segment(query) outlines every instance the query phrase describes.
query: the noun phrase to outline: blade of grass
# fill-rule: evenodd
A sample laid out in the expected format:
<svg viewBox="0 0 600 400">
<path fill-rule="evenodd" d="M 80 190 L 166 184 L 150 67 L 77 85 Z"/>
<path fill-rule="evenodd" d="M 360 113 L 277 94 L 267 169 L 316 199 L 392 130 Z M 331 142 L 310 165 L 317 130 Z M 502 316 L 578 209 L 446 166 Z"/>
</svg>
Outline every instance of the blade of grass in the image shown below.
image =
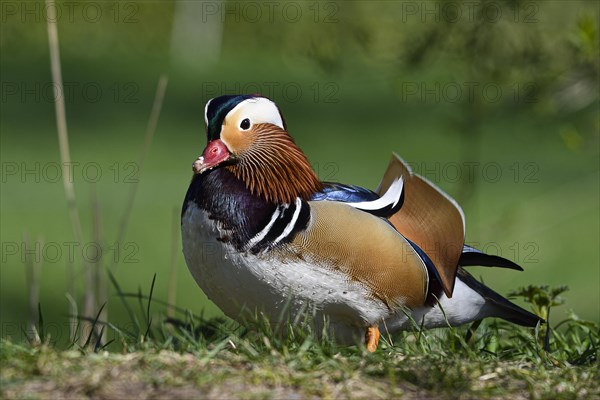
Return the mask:
<svg viewBox="0 0 600 400">
<path fill-rule="evenodd" d="M 41 305 L 41 303 L 38 303 L 38 334 L 40 342 L 43 343 L 45 342 L 46 338 L 43 315 Z"/>
<path fill-rule="evenodd" d="M 551 351 L 550 350 L 550 334 L 551 330 L 550 321 L 550 312 L 551 308 L 549 307 L 547 312 L 546 319 L 546 329 L 544 337 L 544 350 L 547 352 Z"/>
<path fill-rule="evenodd" d="M 100 350 L 105 350 L 108 346 L 114 342 L 115 342 L 115 339 L 112 339 L 110 340 L 99 349 Z"/>
<path fill-rule="evenodd" d="M 106 304 L 100 317 L 104 320 L 108 320 L 108 308 L 104 269 L 104 265 L 102 257 L 102 252 L 97 249 L 101 249 L 102 237 L 101 211 L 97 193 L 97 187 L 94 181 L 91 188 L 92 222 L 93 237 L 95 245 L 96 253 L 94 256 L 92 264 L 94 269 L 93 279 L 90 283 L 90 286 L 93 286 L 95 295 L 94 302 L 94 307 L 96 308 L 101 304 Z M 100 336 L 101 341 L 105 339 Z"/>
<path fill-rule="evenodd" d="M 152 318 L 150 316 L 150 310 L 152 299 L 156 278 L 156 272 L 153 277 L 147 303 L 146 317 L 147 323 L 146 331 L 144 335 L 144 338 L 148 338 L 151 331 Z"/>
<path fill-rule="evenodd" d="M 103 304 L 98 311 L 95 318 L 93 322 L 87 338 L 83 346 L 81 347 L 84 349 L 88 347 L 88 346 L 91 342 L 91 340 L 94 335 L 94 330 L 98 322 L 101 313 L 105 305 Z"/>
<path fill-rule="evenodd" d="M 393 347 L 394 347 L 394 343 L 390 332 L 387 326 L 387 325 L 385 318 L 382 322 L 384 326 L 386 335 L 390 346 Z"/>
<path fill-rule="evenodd" d="M 80 323 L 77 317 L 77 305 L 75 299 L 71 295 L 68 291 L 65 295 L 69 303 L 70 316 L 69 317 L 69 336 L 71 343 L 70 348 L 78 341 L 77 334 L 79 330 Z"/>
<path fill-rule="evenodd" d="M 134 340 L 137 338 L 137 333 L 127 331 L 127 330 L 123 328 L 119 328 L 119 327 L 107 321 L 103 321 L 99 319 L 96 322 L 96 324 L 103 325 L 108 327 L 114 330 L 114 331 L 122 336 L 127 336 Z M 91 318 L 82 316 L 77 316 L 77 315 L 73 317 L 83 321 L 93 322 L 95 318 Z M 68 316 L 71 317 L 73 316 Z"/>
<path fill-rule="evenodd" d="M 465 342 L 470 342 L 470 341 L 473 337 L 475 333 L 475 332 L 481 324 L 482 322 L 482 320 L 476 320 L 478 321 L 474 321 L 469 327 L 465 336 Z"/>
<path fill-rule="evenodd" d="M 140 327 L 131 308 L 127 302 L 124 293 L 110 269 L 106 269 L 106 271 L 112 284 L 115 288 L 117 290 L 117 294 L 121 300 L 124 307 L 133 326 L 137 328 L 136 329 L 138 334 L 140 330 Z"/>
<path fill-rule="evenodd" d="M 168 308 L 173 308 L 176 312 L 187 315 L 188 314 L 193 315 L 196 319 L 203 320 L 202 315 L 192 314 L 189 309 L 184 308 L 172 305 L 171 303 L 159 299 L 153 298 L 152 301 L 157 304 L 165 306 Z M 125 292 L 121 294 L 124 297 L 129 297 L 139 299 L 140 297 L 145 300 L 149 299 L 149 296 L 137 293 Z"/>
<path fill-rule="evenodd" d="M 146 316 L 148 321 L 150 318 L 150 310 L 153 293 L 154 288 L 156 279 L 156 273 L 154 273 L 152 281 L 147 304 Z"/>
<path fill-rule="evenodd" d="M 97 336 L 96 342 L 94 346 L 94 353 L 98 353 L 99 349 L 100 349 L 103 347 L 102 342 L 102 338 L 104 334 L 105 328 L 105 326 L 103 325 L 100 330 L 99 334 Z"/>
</svg>

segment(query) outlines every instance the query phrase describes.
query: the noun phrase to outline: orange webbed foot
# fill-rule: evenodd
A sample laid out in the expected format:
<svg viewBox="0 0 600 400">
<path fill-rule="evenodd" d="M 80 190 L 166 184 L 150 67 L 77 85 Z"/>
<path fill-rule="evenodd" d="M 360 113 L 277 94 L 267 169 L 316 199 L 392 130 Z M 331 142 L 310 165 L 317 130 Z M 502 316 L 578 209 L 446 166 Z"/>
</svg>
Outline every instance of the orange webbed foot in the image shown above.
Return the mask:
<svg viewBox="0 0 600 400">
<path fill-rule="evenodd" d="M 368 351 L 371 352 L 375 352 L 378 346 L 379 341 L 380 337 L 380 332 L 377 326 L 371 326 L 367 328 L 367 329 L 365 337 L 365 343 Z"/>
</svg>

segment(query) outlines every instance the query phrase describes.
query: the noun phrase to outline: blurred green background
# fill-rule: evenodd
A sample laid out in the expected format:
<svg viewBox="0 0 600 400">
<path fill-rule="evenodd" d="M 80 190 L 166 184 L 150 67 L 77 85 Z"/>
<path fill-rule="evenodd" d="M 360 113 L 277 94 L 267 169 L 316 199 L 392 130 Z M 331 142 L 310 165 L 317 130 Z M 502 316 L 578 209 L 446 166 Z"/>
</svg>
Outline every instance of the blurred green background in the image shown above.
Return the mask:
<svg viewBox="0 0 600 400">
<path fill-rule="evenodd" d="M 322 179 L 376 187 L 393 150 L 461 203 L 467 218 L 467 243 L 517 261 L 526 272 L 478 268 L 470 270 L 502 294 L 529 284 L 568 285 L 567 304 L 553 316 L 558 323 L 570 308 L 583 318 L 600 321 L 599 198 L 599 3 L 582 1 L 381 2 L 371 1 L 329 2 L 232 2 L 226 1 L 146 2 L 57 2 L 58 28 L 75 192 L 84 235 L 83 243 L 74 243 L 62 181 L 50 69 L 46 18 L 48 9 L 44 2 L 2 2 L 0 47 L 2 92 L 0 125 L 2 162 L 0 322 L 3 337 L 22 338 L 28 316 L 29 287 L 26 282 L 27 239 L 41 249 L 40 298 L 44 319 L 54 339 L 65 342 L 69 309 L 65 293 L 72 291 L 81 312 L 85 290 L 83 265 L 99 242 L 104 256 L 92 266 L 102 274 L 109 267 L 125 292 L 147 291 L 156 272 L 155 298 L 167 300 L 172 263 L 176 270 L 176 305 L 210 316 L 220 314 L 191 279 L 181 254 L 177 232 L 180 207 L 191 176 L 191 164 L 205 146 L 203 111 L 206 100 L 222 94 L 260 92 L 277 102 L 293 135 Z M 142 171 L 140 164 L 144 135 L 160 74 L 169 78 L 160 118 Z M 116 324 L 128 322 L 114 288 L 108 282 L 108 318 Z M 115 245 L 127 202 L 137 184 L 137 194 L 124 240 Z"/>
</svg>

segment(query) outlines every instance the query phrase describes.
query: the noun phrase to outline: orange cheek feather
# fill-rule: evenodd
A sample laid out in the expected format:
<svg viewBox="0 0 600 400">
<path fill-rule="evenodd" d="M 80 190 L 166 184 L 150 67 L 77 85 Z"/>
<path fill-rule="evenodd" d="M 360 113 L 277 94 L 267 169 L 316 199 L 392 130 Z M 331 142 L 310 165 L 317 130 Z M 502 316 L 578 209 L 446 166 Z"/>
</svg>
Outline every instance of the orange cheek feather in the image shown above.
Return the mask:
<svg viewBox="0 0 600 400">
<path fill-rule="evenodd" d="M 232 124 L 227 125 L 223 125 L 221 132 L 221 140 L 226 144 L 229 149 L 234 155 L 238 155 L 248 149 L 254 141 L 256 135 L 253 130 L 247 131 L 240 131 L 237 127 Z"/>
</svg>

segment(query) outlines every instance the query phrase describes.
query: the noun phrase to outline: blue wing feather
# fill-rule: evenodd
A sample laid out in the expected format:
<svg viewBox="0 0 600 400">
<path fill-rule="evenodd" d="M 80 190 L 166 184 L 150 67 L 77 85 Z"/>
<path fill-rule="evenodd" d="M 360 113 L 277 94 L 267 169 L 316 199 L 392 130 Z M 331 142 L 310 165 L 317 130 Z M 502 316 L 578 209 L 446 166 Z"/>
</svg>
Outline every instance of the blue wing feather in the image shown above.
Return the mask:
<svg viewBox="0 0 600 400">
<path fill-rule="evenodd" d="M 324 182 L 324 186 L 323 190 L 314 194 L 311 199 L 313 201 L 331 201 L 348 202 L 352 203 L 357 202 L 373 201 L 379 199 L 380 196 L 376 193 L 370 190 L 358 186 L 329 182 Z"/>
<path fill-rule="evenodd" d="M 315 201 L 334 201 L 346 203 L 360 210 L 379 217 L 387 218 L 399 211 L 403 204 L 404 200 L 404 193 L 402 180 L 395 182 L 386 193 L 383 197 L 373 191 L 357 186 L 326 182 L 322 191 L 314 194 L 310 200 Z M 389 190 L 393 189 L 394 191 L 389 195 Z M 384 202 L 377 202 L 384 198 Z"/>
</svg>

